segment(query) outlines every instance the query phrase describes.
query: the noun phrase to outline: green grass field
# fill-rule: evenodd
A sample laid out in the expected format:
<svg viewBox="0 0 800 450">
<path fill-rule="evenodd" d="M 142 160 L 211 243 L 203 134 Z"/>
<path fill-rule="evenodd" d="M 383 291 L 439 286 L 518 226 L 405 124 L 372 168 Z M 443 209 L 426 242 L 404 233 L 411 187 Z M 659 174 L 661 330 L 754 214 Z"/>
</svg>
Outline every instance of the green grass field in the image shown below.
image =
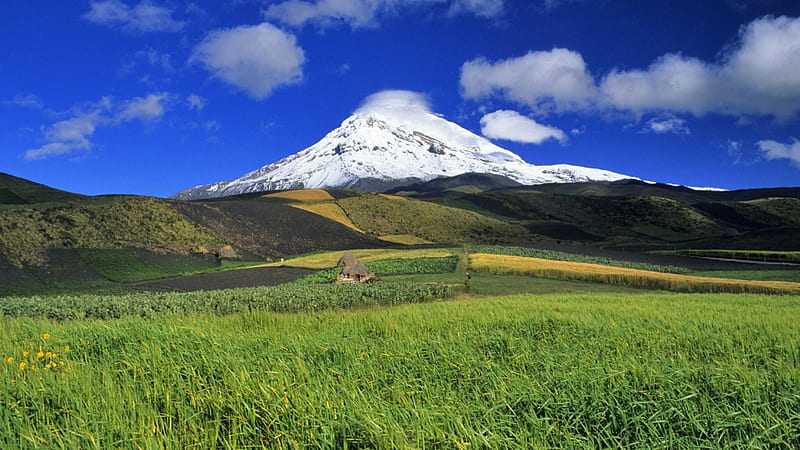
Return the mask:
<svg viewBox="0 0 800 450">
<path fill-rule="evenodd" d="M 800 295 L 680 294 L 616 285 L 474 272 L 463 248 L 356 251 L 385 281 L 363 285 L 334 285 L 327 283 L 335 271 L 323 270 L 305 280 L 279 286 L 190 293 L 137 293 L 0 298 L 0 448 L 371 448 L 797 448 L 800 435 Z M 135 253 L 93 251 L 87 261 L 113 268 L 142 263 Z M 332 267 L 339 254 L 321 253 L 285 262 L 318 268 Z M 583 267 L 586 263 L 550 261 L 555 264 Z M 162 261 L 164 270 L 184 263 Z M 652 271 L 654 277 L 682 277 Z M 632 270 L 605 266 L 612 271 Z"/>
<path fill-rule="evenodd" d="M 4 359 L 0 373 L 0 442 L 4 448 L 215 447 L 415 448 L 602 447 L 674 448 L 793 448 L 800 439 L 800 323 L 800 298 L 745 295 L 642 294 L 588 294 L 494 297 L 356 311 L 289 315 L 261 312 L 221 316 L 199 315 L 61 323 L 35 319 L 2 319 L 0 352 Z"/>
</svg>

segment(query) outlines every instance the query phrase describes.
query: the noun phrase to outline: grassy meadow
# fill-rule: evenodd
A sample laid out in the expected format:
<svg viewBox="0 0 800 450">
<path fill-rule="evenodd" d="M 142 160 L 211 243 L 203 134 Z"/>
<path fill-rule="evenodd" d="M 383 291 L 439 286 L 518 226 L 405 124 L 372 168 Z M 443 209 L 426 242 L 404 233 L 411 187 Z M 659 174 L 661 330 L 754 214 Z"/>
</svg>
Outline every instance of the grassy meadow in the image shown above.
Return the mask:
<svg viewBox="0 0 800 450">
<path fill-rule="evenodd" d="M 4 359 L 0 373 L 0 442 L 4 448 L 177 448 L 181 447 L 368 448 L 640 447 L 645 448 L 795 447 L 800 439 L 800 349 L 799 298 L 751 295 L 642 294 L 525 295 L 463 299 L 455 301 L 362 310 L 291 314 L 256 312 L 219 316 L 206 314 L 60 322 L 38 319 L 2 319 L 0 351 Z"/>
<path fill-rule="evenodd" d="M 352 250 L 384 280 L 366 285 L 330 285 L 341 252 L 314 253 L 272 264 L 318 270 L 304 279 L 277 286 L 188 293 L 146 292 L 0 298 L 0 448 L 530 448 L 798 448 L 800 442 L 800 287 L 797 283 L 713 279 L 670 273 L 669 267 L 614 267 L 558 254 L 536 253 L 537 259 L 526 248 L 468 247 L 458 248 L 380 249 Z M 83 256 L 99 265 L 110 257 L 109 271 L 138 265 L 129 253 L 93 251 Z M 736 286 L 737 294 L 708 293 L 707 284 Z M 699 290 L 707 293 L 675 293 L 666 289 Z M 177 270 L 182 261 L 168 262 Z"/>
</svg>

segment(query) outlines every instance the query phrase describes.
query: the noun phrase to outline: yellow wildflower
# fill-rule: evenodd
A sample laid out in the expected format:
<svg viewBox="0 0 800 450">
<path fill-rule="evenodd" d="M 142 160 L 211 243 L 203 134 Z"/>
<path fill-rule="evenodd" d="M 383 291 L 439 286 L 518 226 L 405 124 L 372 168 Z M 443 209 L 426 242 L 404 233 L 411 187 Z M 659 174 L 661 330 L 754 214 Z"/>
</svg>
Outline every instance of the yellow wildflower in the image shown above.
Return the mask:
<svg viewBox="0 0 800 450">
<path fill-rule="evenodd" d="M 42 339 L 45 340 L 49 339 L 52 336 L 48 333 L 46 333 L 42 335 Z"/>
<path fill-rule="evenodd" d="M 41 351 L 41 349 L 38 353 L 37 351 L 37 355 L 36 355 L 38 359 L 40 359 L 44 357 L 44 352 Z"/>
<path fill-rule="evenodd" d="M 29 353 L 28 351 L 23 351 L 22 354 L 23 357 L 28 357 Z"/>
<path fill-rule="evenodd" d="M 25 362 L 20 362 L 18 368 L 19 366 L 19 370 L 24 371 L 27 365 L 27 363 Z"/>
<path fill-rule="evenodd" d="M 6 361 L 8 364 L 12 364 L 14 362 L 14 358 L 12 357 L 8 357 L 6 360 Z"/>
<path fill-rule="evenodd" d="M 66 352 L 67 352 L 71 349 L 70 348 L 69 346 L 65 346 L 63 351 Z"/>
</svg>

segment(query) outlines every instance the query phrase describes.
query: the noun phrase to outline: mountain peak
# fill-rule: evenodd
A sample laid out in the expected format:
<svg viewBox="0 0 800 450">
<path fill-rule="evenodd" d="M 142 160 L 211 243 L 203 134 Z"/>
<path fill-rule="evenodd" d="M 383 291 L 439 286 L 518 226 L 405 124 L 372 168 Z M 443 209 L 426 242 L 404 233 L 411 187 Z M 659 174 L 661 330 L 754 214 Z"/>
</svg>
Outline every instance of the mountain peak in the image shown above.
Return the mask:
<svg viewBox="0 0 800 450">
<path fill-rule="evenodd" d="M 613 181 L 631 177 L 598 169 L 566 165 L 539 166 L 526 163 L 521 157 L 430 111 L 426 99 L 420 94 L 404 91 L 384 91 L 367 98 L 360 108 L 318 142 L 302 151 L 249 173 L 236 180 L 219 182 L 186 190 L 173 197 L 188 200 L 262 191 L 305 188 L 358 188 L 379 191 L 399 185 L 468 173 L 489 173 L 503 176 L 523 184 L 588 181 Z"/>
</svg>

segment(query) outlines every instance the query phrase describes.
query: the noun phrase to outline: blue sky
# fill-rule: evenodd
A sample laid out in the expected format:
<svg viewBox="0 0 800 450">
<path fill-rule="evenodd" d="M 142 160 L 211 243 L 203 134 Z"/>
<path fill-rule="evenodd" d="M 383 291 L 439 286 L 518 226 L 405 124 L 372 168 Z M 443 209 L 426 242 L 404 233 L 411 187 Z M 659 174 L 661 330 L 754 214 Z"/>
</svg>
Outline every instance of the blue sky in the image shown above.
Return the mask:
<svg viewBox="0 0 800 450">
<path fill-rule="evenodd" d="M 310 146 L 350 115 L 371 94 L 391 89 L 422 93 L 433 110 L 536 164 L 566 163 L 610 170 L 654 181 L 731 189 L 800 185 L 800 2 L 793 0 L 527 0 L 242 0 L 223 2 L 144 0 L 39 1 L 5 3 L 0 38 L 0 170 L 69 191 L 90 194 L 122 193 L 167 196 L 189 187 L 236 177 Z"/>
</svg>

